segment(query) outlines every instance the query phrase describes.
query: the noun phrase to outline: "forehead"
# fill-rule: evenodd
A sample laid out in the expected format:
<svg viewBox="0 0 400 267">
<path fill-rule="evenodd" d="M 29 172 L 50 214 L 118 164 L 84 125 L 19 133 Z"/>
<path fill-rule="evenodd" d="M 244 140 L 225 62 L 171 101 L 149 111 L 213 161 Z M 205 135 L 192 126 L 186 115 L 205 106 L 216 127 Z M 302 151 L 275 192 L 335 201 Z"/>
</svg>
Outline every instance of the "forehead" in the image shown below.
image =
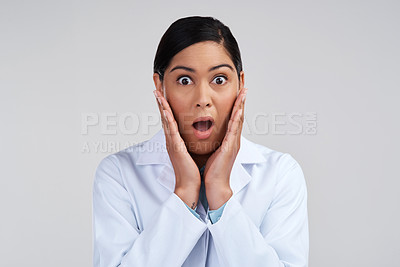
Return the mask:
<svg viewBox="0 0 400 267">
<path fill-rule="evenodd" d="M 200 42 L 187 47 L 175 55 L 172 59 L 168 69 L 169 70 L 173 68 L 177 65 L 183 65 L 197 70 L 206 69 L 208 70 L 210 66 L 214 66 L 220 64 L 228 64 L 234 67 L 234 65 L 229 55 L 223 45 L 217 43 L 212 41 L 203 41 L 205 42 Z"/>
</svg>

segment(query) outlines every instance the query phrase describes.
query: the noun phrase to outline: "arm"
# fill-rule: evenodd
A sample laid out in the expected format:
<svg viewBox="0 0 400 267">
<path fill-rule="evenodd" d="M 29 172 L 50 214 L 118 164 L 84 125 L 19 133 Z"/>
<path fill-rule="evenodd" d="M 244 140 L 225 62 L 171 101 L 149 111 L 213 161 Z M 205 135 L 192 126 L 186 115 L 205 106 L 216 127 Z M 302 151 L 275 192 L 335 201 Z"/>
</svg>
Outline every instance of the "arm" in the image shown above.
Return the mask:
<svg viewBox="0 0 400 267">
<path fill-rule="evenodd" d="M 307 191 L 303 173 L 300 166 L 296 163 L 281 177 L 277 181 L 274 199 L 265 216 L 259 229 L 249 217 L 237 199 L 233 196 L 228 200 L 221 218 L 218 223 L 208 226 L 212 235 L 221 261 L 226 266 L 234 267 L 237 266 L 252 266 L 256 267 L 267 266 L 303 267 L 308 266 L 308 251 L 309 247 L 308 232 L 307 201 Z"/>
<path fill-rule="evenodd" d="M 232 194 L 230 188 L 230 173 L 240 146 L 240 135 L 244 119 L 243 114 L 245 98 L 247 89 L 242 88 L 235 102 L 229 122 L 227 132 L 220 147 L 209 157 L 205 169 L 205 185 L 210 208 L 216 209 L 226 202 L 224 211 L 219 221 L 214 224 L 207 224 L 212 235 L 220 261 L 225 266 L 233 267 L 240 266 L 265 267 L 290 267 L 305 267 L 308 263 L 308 229 L 306 185 L 302 171 L 299 165 L 292 157 L 289 161 L 290 165 L 284 164 L 285 168 L 277 174 L 277 181 L 274 187 L 275 195 L 269 208 L 265 207 L 266 214 L 261 222 L 260 227 L 256 226 L 238 200 Z M 253 206 L 246 209 L 259 209 L 259 204 L 253 197 Z M 251 194 L 247 198 L 252 199 Z"/>
<path fill-rule="evenodd" d="M 152 266 L 156 267 L 163 266 L 181 266 L 207 227 L 204 223 L 195 218 L 187 209 L 184 202 L 174 193 L 170 195 L 156 212 L 150 224 L 144 229 L 138 229 L 137 221 L 141 220 L 133 210 L 132 201 L 123 184 L 116 159 L 112 157 L 106 157 L 100 164 L 96 172 L 93 190 L 93 216 L 94 238 L 94 266 L 99 267 L 124 266 L 135 267 Z"/>
</svg>

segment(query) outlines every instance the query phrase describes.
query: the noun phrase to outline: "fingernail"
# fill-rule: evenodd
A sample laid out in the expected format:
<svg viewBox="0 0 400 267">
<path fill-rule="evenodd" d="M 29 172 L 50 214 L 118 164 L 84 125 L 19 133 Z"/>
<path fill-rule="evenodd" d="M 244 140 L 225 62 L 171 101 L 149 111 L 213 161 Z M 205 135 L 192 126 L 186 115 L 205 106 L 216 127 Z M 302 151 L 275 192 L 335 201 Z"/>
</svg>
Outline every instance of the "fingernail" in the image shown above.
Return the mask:
<svg viewBox="0 0 400 267">
<path fill-rule="evenodd" d="M 156 96 L 157 99 L 160 105 L 162 106 L 162 103 L 160 97 Z"/>
<path fill-rule="evenodd" d="M 242 102 L 243 104 L 245 100 L 247 95 L 244 95 L 243 99 L 242 97 Z"/>
<path fill-rule="evenodd" d="M 157 97 L 156 90 L 153 90 L 153 95 L 154 93 L 155 97 Z"/>
</svg>

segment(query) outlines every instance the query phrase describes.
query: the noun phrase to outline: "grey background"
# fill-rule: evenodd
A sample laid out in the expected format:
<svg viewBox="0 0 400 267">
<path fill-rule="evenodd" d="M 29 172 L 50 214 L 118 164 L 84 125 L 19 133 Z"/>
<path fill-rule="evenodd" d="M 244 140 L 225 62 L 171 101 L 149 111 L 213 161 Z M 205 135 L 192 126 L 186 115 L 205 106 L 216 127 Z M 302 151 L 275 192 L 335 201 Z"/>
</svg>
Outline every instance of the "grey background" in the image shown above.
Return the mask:
<svg viewBox="0 0 400 267">
<path fill-rule="evenodd" d="M 250 122 L 261 114 L 285 114 L 313 112 L 317 114 L 316 134 L 262 133 L 253 130 L 243 133 L 251 140 L 276 150 L 291 153 L 302 166 L 308 184 L 310 240 L 310 267 L 377 266 L 399 266 L 400 238 L 400 186 L 398 170 L 399 120 L 400 5 L 398 1 L 198 1 L 194 2 L 182 1 L 39 1 L 0 1 L 0 121 L 1 169 L 0 192 L 1 217 L 0 224 L 0 266 L 92 266 L 92 185 L 95 169 L 102 158 L 115 151 L 108 146 L 103 151 L 92 149 L 97 144 L 120 144 L 135 143 L 148 139 L 160 128 L 159 124 L 143 129 L 135 134 L 125 134 L 116 126 L 106 126 L 117 131 L 113 134 L 105 134 L 102 121 L 90 128 L 88 134 L 82 134 L 82 117 L 91 113 L 101 117 L 110 112 L 120 118 L 125 114 L 158 114 L 153 96 L 152 64 L 159 40 L 169 25 L 178 18 L 191 15 L 209 15 L 217 18 L 230 27 L 241 48 L 245 74 L 245 83 L 249 90 L 246 105 L 246 121 Z M 91 147 L 90 151 L 83 150 L 85 143 Z"/>
</svg>

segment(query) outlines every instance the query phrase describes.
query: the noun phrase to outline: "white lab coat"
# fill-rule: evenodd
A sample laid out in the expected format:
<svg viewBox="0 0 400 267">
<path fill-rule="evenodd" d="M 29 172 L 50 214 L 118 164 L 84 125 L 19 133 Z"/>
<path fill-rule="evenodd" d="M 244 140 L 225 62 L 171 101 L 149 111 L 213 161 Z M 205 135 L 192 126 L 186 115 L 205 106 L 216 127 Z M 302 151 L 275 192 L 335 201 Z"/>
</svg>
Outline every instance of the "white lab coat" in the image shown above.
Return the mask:
<svg viewBox="0 0 400 267">
<path fill-rule="evenodd" d="M 302 170 L 297 161 L 289 154 L 276 151 L 254 143 L 241 136 L 241 146 L 232 170 L 230 180 L 233 195 L 228 201 L 218 222 L 212 224 L 199 200 L 197 211 L 201 215 L 202 222 L 192 214 L 184 203 L 174 192 L 175 182 L 174 171 L 165 147 L 165 137 L 162 129 L 149 140 L 105 157 L 100 163 L 96 171 L 93 190 L 94 263 L 94 267 L 172 267 L 176 266 L 195 267 L 205 266 L 250 267 L 307 266 L 309 246 L 306 185 Z"/>
</svg>

